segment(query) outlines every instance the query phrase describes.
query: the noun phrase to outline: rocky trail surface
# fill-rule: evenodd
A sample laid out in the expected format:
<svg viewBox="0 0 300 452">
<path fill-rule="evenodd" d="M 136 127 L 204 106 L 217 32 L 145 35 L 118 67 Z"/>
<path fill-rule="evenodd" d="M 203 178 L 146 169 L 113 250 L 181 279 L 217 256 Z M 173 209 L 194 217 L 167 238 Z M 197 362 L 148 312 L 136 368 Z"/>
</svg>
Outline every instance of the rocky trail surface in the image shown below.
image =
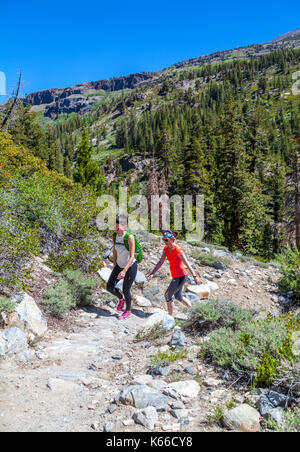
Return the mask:
<svg viewBox="0 0 300 452">
<path fill-rule="evenodd" d="M 104 301 L 106 296 L 105 283 L 112 265 L 110 261 L 105 261 L 99 280 L 98 296 L 100 301 L 93 306 L 79 309 L 70 313 L 66 323 L 48 320 L 48 330 L 33 346 L 0 362 L 0 431 L 32 432 L 155 431 L 219 431 L 221 427 L 209 421 L 214 406 L 221 401 L 234 400 L 238 403 L 237 422 L 234 416 L 228 420 L 230 430 L 258 431 L 261 418 L 259 412 L 244 402 L 255 404 L 260 397 L 247 392 L 247 388 L 234 388 L 225 373 L 221 375 L 211 366 L 197 358 L 198 346 L 194 337 L 185 336 L 178 325 L 178 320 L 187 318 L 185 311 L 178 304 L 175 311 L 175 322 L 169 326 L 163 294 L 167 287 L 169 270 L 166 264 L 160 271 L 155 281 L 149 284 L 139 283 L 134 286 L 134 306 L 132 318 L 120 322 L 113 301 Z M 278 272 L 274 267 L 259 268 L 235 259 L 227 266 L 218 264 L 219 269 L 200 264 L 191 245 L 184 245 L 190 261 L 199 274 L 205 286 L 210 284 L 211 296 L 230 299 L 240 305 L 256 310 L 258 314 L 263 316 L 270 312 L 276 315 L 281 311 L 279 294 L 275 294 L 275 282 Z M 172 363 L 158 375 L 149 374 L 151 356 L 160 351 L 174 350 L 174 344 L 181 345 L 182 339 L 187 353 L 182 359 Z M 144 341 L 136 342 L 136 334 L 151 324 L 166 320 L 166 334 L 160 344 Z M 37 259 L 31 293 L 37 301 L 45 286 L 51 282 L 51 272 L 43 263 L 41 259 Z M 145 260 L 140 266 L 142 278 L 155 264 L 161 253 L 160 249 L 153 251 L 153 247 L 144 243 Z M 195 292 L 192 282 L 186 291 L 194 302 L 201 302 L 201 293 Z M 216 256 L 216 262 L 227 254 L 221 251 Z M 14 335 L 12 341 L 18 342 Z"/>
<path fill-rule="evenodd" d="M 135 423 L 132 418 L 138 408 L 129 405 L 112 403 L 121 390 L 131 384 L 138 385 L 145 390 L 145 384 L 161 397 L 165 397 L 160 391 L 168 384 L 163 380 L 146 374 L 149 367 L 147 356 L 154 350 L 150 344 L 142 345 L 134 341 L 137 331 L 143 327 L 147 316 L 141 310 L 133 310 L 134 315 L 124 323 L 120 322 L 113 310 L 108 307 L 104 309 L 92 307 L 77 312 L 74 322 L 73 332 L 66 334 L 62 331 L 50 332 L 36 347 L 34 358 L 25 363 L 15 360 L 8 360 L 1 363 L 0 388 L 0 431 L 34 432 L 91 431 L 107 429 L 117 431 L 147 431 L 146 427 Z M 177 431 L 186 429 L 189 423 L 189 429 L 199 430 L 201 419 L 199 412 L 201 406 L 197 404 L 189 413 L 191 415 L 196 410 L 192 423 L 186 422 L 181 424 L 170 412 L 164 411 L 158 413 L 155 430 L 159 431 L 164 430 Z M 183 372 L 183 367 L 188 364 L 188 360 L 180 365 L 178 371 Z M 185 372 L 182 378 L 193 379 Z"/>
</svg>

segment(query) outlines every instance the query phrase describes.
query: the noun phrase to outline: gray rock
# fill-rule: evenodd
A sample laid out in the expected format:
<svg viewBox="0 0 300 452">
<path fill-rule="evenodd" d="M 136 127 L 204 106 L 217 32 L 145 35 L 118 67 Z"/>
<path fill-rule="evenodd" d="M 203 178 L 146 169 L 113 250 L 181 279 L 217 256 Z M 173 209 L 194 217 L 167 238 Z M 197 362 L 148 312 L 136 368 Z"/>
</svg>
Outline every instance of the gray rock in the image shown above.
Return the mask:
<svg viewBox="0 0 300 452">
<path fill-rule="evenodd" d="M 137 273 L 135 281 L 136 284 L 141 284 L 146 283 L 148 282 L 146 278 L 144 273 L 139 271 L 137 271 Z"/>
<path fill-rule="evenodd" d="M 48 381 L 47 385 L 50 390 L 57 393 L 71 393 L 81 391 L 82 388 L 77 384 L 73 382 L 57 378 L 50 378 Z"/>
<path fill-rule="evenodd" d="M 169 366 L 165 366 L 165 367 L 152 368 L 151 367 L 147 373 L 153 376 L 165 376 L 169 374 L 170 372 L 170 368 Z"/>
<path fill-rule="evenodd" d="M 39 308 L 32 297 L 25 293 L 21 293 L 11 299 L 15 305 L 15 312 L 11 315 L 10 320 L 10 326 L 14 326 L 19 328 L 28 334 L 27 336 L 31 334 L 38 338 L 43 337 L 47 330 L 47 322 Z"/>
<path fill-rule="evenodd" d="M 264 419 L 267 419 L 271 410 L 275 408 L 274 407 L 273 405 L 265 394 L 261 394 L 259 399 L 256 405 L 260 413 Z"/>
<path fill-rule="evenodd" d="M 282 408 L 278 407 L 270 410 L 268 414 L 269 414 L 269 417 L 276 421 L 280 426 L 283 422 L 283 416 L 284 410 Z"/>
<path fill-rule="evenodd" d="M 184 381 L 174 382 L 169 384 L 164 388 L 163 393 L 168 396 L 175 398 L 177 400 L 188 401 L 194 399 L 196 399 L 200 391 L 200 387 L 198 383 L 194 380 L 186 380 Z"/>
<path fill-rule="evenodd" d="M 0 359 L 3 359 L 11 357 L 26 350 L 28 346 L 26 334 L 20 329 L 16 327 L 12 327 L 4 330 L 1 335 L 0 331 Z"/>
<path fill-rule="evenodd" d="M 158 391 L 152 388 L 145 385 L 134 384 L 129 386 L 122 390 L 116 398 L 115 401 L 126 405 L 130 405 L 140 409 L 146 408 L 152 406 L 159 410 L 164 409 L 172 399 L 162 394 Z"/>
<path fill-rule="evenodd" d="M 106 423 L 103 427 L 103 431 L 106 432 L 110 432 L 114 429 L 115 425 L 114 423 L 110 422 Z"/>
<path fill-rule="evenodd" d="M 188 416 L 188 410 L 184 409 L 172 409 L 170 412 L 171 415 L 177 419 L 180 420 L 186 419 Z"/>
<path fill-rule="evenodd" d="M 113 250 L 113 246 L 112 246 L 103 253 L 103 257 L 104 259 L 108 259 L 111 254 Z"/>
<path fill-rule="evenodd" d="M 18 355 L 17 356 L 17 360 L 20 362 L 25 363 L 31 361 L 35 358 L 36 354 L 34 351 L 35 350 L 26 350 Z"/>
<path fill-rule="evenodd" d="M 114 403 L 112 403 L 108 408 L 108 412 L 111 414 L 115 412 L 117 408 L 117 405 Z"/>
<path fill-rule="evenodd" d="M 154 326 L 160 323 L 162 323 L 163 328 L 167 331 L 172 330 L 175 326 L 175 322 L 174 318 L 170 316 L 164 311 L 159 309 L 147 319 L 144 325 L 144 329 L 150 329 Z"/>
<path fill-rule="evenodd" d="M 214 256 L 217 257 L 232 257 L 232 255 L 228 252 L 221 250 L 214 250 L 213 253 Z"/>
<path fill-rule="evenodd" d="M 279 407 L 284 407 L 294 401 L 296 400 L 283 394 L 278 393 L 274 391 L 270 391 L 267 393 L 267 397 L 271 403 L 275 408 L 281 406 Z"/>
<path fill-rule="evenodd" d="M 224 426 L 231 430 L 236 430 L 241 428 L 245 428 L 251 431 L 255 432 L 260 431 L 260 413 L 249 405 L 247 404 L 242 404 L 237 407 L 233 408 L 223 414 L 222 419 Z"/>
<path fill-rule="evenodd" d="M 99 276 L 106 282 L 108 282 L 109 279 L 112 272 L 112 270 L 108 268 L 104 267 L 102 269 L 98 271 Z"/>
<path fill-rule="evenodd" d="M 185 406 L 183 402 L 179 401 L 176 401 L 171 404 L 171 409 L 176 410 L 180 410 L 185 408 Z"/>
<path fill-rule="evenodd" d="M 187 366 L 184 370 L 184 372 L 190 375 L 193 375 L 195 371 L 194 372 L 194 367 L 192 366 Z"/>
<path fill-rule="evenodd" d="M 183 295 L 193 304 L 200 304 L 201 302 L 201 301 L 198 295 L 195 294 L 190 292 L 187 292 Z"/>
<path fill-rule="evenodd" d="M 226 271 L 227 269 L 225 265 L 221 262 L 219 261 L 217 261 L 213 263 L 212 266 L 214 268 L 218 270 Z"/>
<path fill-rule="evenodd" d="M 181 346 L 183 347 L 186 342 L 186 340 L 185 336 L 183 332 L 179 330 L 176 330 L 173 335 L 171 340 L 170 343 L 171 346 Z"/>
<path fill-rule="evenodd" d="M 143 307 L 151 307 L 152 305 L 152 303 L 146 298 L 142 296 L 136 296 L 135 301 L 138 306 Z"/>
<path fill-rule="evenodd" d="M 158 419 L 157 411 L 156 410 L 153 406 L 149 406 L 144 409 L 137 411 L 133 414 L 133 418 L 136 423 L 142 425 L 148 429 L 153 430 Z"/>
<path fill-rule="evenodd" d="M 151 282 L 143 288 L 143 296 L 152 302 L 162 302 L 164 301 L 164 297 L 162 292 L 158 285 L 154 282 Z"/>
</svg>

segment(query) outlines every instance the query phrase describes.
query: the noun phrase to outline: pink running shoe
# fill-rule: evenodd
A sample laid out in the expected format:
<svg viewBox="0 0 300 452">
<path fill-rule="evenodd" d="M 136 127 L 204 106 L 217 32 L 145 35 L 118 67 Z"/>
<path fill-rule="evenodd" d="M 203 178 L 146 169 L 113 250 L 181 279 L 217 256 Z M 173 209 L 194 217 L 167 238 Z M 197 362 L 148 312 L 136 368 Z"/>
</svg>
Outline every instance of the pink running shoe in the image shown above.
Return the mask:
<svg viewBox="0 0 300 452">
<path fill-rule="evenodd" d="M 123 320 L 128 318 L 132 316 L 130 315 L 132 315 L 130 311 L 125 311 L 120 317 L 119 315 L 119 320 Z"/>
<path fill-rule="evenodd" d="M 120 299 L 120 301 L 117 307 L 117 310 L 120 311 L 121 311 L 124 305 L 125 301 L 124 299 Z"/>
</svg>

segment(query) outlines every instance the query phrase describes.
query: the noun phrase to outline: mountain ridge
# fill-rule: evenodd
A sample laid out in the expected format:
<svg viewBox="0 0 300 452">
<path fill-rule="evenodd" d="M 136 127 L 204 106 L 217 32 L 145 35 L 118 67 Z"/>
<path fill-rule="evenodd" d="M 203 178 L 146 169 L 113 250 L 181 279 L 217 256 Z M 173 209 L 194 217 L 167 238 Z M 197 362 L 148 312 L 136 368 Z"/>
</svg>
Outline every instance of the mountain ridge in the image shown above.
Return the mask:
<svg viewBox="0 0 300 452">
<path fill-rule="evenodd" d="M 219 51 L 175 63 L 171 66 L 156 72 L 145 72 L 133 73 L 126 76 L 114 77 L 108 80 L 101 80 L 79 84 L 72 87 L 62 88 L 56 88 L 39 91 L 29 94 L 22 99 L 25 105 L 31 105 L 34 111 L 42 111 L 46 117 L 54 119 L 61 113 L 74 113 L 84 114 L 92 110 L 93 106 L 102 101 L 106 93 L 110 92 L 121 91 L 127 89 L 135 89 L 150 83 L 154 80 L 163 76 L 166 71 L 175 70 L 215 63 L 223 62 L 228 60 L 251 59 L 255 59 L 268 54 L 277 50 L 299 48 L 300 46 L 300 29 L 298 29 L 280 36 L 269 42 L 264 44 L 253 44 L 246 47 L 237 47 L 234 49 Z"/>
</svg>

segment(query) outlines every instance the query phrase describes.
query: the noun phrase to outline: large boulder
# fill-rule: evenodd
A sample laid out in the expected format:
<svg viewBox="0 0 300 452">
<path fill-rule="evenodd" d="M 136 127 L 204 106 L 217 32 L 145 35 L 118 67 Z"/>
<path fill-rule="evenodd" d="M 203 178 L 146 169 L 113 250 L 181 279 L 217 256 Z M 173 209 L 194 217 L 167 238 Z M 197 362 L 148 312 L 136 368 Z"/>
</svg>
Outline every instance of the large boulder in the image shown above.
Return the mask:
<svg viewBox="0 0 300 452">
<path fill-rule="evenodd" d="M 98 271 L 99 276 L 107 283 L 109 279 L 112 272 L 112 270 L 106 267 L 104 267 Z"/>
<path fill-rule="evenodd" d="M 140 307 L 152 307 L 152 303 L 146 298 L 142 296 L 137 295 L 135 298 L 135 300 L 136 304 Z"/>
<path fill-rule="evenodd" d="M 187 291 L 192 293 L 198 296 L 200 300 L 207 299 L 208 299 L 211 292 L 212 291 L 210 286 L 207 284 L 201 284 L 199 285 L 190 285 L 187 287 Z"/>
<path fill-rule="evenodd" d="M 154 407 L 158 410 L 164 410 L 165 408 L 171 400 L 170 398 L 162 394 L 158 391 L 150 387 L 143 384 L 132 384 L 123 389 L 115 399 L 115 401 L 121 403 L 125 405 L 130 405 L 139 409 L 143 409 L 150 406 Z"/>
<path fill-rule="evenodd" d="M 157 311 L 149 317 L 146 321 L 144 325 L 144 330 L 150 329 L 157 325 L 161 323 L 163 328 L 167 331 L 172 330 L 175 326 L 175 321 L 173 317 L 169 315 L 164 311 L 159 309 L 157 309 Z"/>
<path fill-rule="evenodd" d="M 260 432 L 260 413 L 254 408 L 247 404 L 242 404 L 238 406 L 229 410 L 222 415 L 222 420 L 226 428 L 230 430 L 240 430 L 252 432 Z"/>
<path fill-rule="evenodd" d="M 9 326 L 19 328 L 25 332 L 32 341 L 32 334 L 35 338 L 39 338 L 43 337 L 47 330 L 47 322 L 39 308 L 32 297 L 25 293 L 22 293 L 12 298 L 12 302 L 13 302 L 15 306 L 14 311 L 9 318 Z"/>
</svg>

